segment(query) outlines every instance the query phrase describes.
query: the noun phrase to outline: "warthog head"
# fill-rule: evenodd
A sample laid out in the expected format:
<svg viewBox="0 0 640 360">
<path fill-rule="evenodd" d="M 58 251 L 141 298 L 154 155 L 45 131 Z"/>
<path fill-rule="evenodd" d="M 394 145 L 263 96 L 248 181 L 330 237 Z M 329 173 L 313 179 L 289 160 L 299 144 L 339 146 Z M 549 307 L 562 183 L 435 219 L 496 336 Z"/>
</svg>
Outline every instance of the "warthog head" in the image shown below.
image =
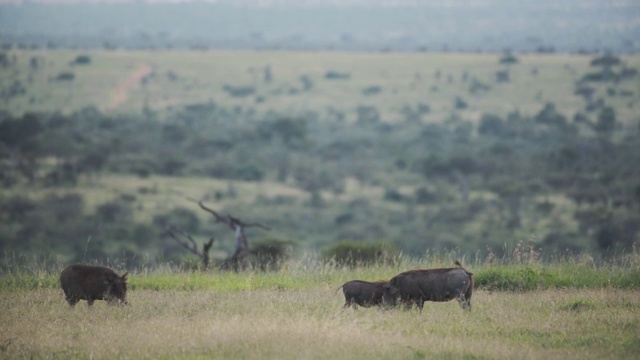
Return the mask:
<svg viewBox="0 0 640 360">
<path fill-rule="evenodd" d="M 127 287 L 127 283 L 128 273 L 126 273 L 121 276 L 107 277 L 105 280 L 106 291 L 105 294 L 105 298 L 108 302 L 112 303 L 116 302 L 125 305 L 129 305 L 126 299 Z"/>
<path fill-rule="evenodd" d="M 398 297 L 400 296 L 400 291 L 394 286 L 388 283 L 384 285 L 383 301 L 383 305 L 387 307 L 395 307 L 397 304 Z"/>
</svg>

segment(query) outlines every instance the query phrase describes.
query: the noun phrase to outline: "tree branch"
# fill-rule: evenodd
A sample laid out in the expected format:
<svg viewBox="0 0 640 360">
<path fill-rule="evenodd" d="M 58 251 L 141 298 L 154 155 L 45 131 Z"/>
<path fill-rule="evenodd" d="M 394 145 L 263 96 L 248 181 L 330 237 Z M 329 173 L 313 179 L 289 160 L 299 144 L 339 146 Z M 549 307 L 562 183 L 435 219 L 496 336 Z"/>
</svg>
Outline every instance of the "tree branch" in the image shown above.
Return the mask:
<svg viewBox="0 0 640 360">
<path fill-rule="evenodd" d="M 258 222 L 248 223 L 240 219 L 230 215 L 222 216 L 212 209 L 204 205 L 202 201 L 197 201 L 200 208 L 208 212 L 214 216 L 217 222 L 224 223 L 236 232 L 236 245 L 234 253 L 232 256 L 228 257 L 220 267 L 224 269 L 232 268 L 237 272 L 241 270 L 244 270 L 246 257 L 250 254 L 249 244 L 245 234 L 244 229 L 250 227 L 258 227 L 267 230 L 271 229 L 267 226 Z M 196 200 L 188 199 L 194 201 Z"/>
<path fill-rule="evenodd" d="M 176 242 L 184 247 L 202 259 L 203 263 L 204 269 L 208 268 L 210 260 L 209 253 L 214 241 L 214 237 L 210 238 L 209 242 L 203 245 L 203 250 L 201 251 L 199 250 L 195 241 L 189 234 L 183 231 L 172 226 L 167 228 L 166 234 L 167 234 L 173 238 Z M 181 235 L 187 239 L 186 241 L 175 233 L 176 231 Z"/>
<path fill-rule="evenodd" d="M 238 225 L 244 228 L 251 227 L 257 227 L 261 228 L 265 230 L 270 230 L 270 227 L 260 223 L 247 223 L 240 219 L 230 215 L 222 216 L 218 214 L 215 210 L 211 209 L 204 205 L 202 201 L 198 201 L 198 205 L 204 210 L 210 213 L 215 217 L 217 222 L 221 222 L 227 225 L 232 229 L 235 230 L 236 226 Z"/>
</svg>

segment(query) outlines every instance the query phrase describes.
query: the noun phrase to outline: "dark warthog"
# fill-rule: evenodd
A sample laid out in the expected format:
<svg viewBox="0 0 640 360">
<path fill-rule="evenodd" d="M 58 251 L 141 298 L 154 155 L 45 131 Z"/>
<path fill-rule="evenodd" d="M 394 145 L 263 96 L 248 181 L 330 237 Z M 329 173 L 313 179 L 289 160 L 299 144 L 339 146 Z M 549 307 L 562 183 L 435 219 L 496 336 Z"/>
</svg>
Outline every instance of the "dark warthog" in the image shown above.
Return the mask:
<svg viewBox="0 0 640 360">
<path fill-rule="evenodd" d="M 407 308 L 411 308 L 415 303 L 421 312 L 425 301 L 432 301 L 441 302 L 456 299 L 464 310 L 471 310 L 471 298 L 474 285 L 473 274 L 463 268 L 457 260 L 456 262 L 457 268 L 424 269 L 410 270 L 397 275 L 391 279 L 385 287 L 383 296 L 384 304 L 388 306 L 396 306 L 398 301 Z"/>
<path fill-rule="evenodd" d="M 344 284 L 337 289 L 336 292 L 342 287 L 345 298 L 345 303 L 343 307 L 344 308 L 351 306 L 355 309 L 357 309 L 357 305 L 368 307 L 382 304 L 382 299 L 384 291 L 384 286 L 388 283 L 384 281 L 369 282 L 360 280 L 353 280 Z"/>
<path fill-rule="evenodd" d="M 105 267 L 75 264 L 67 267 L 61 272 L 60 281 L 62 289 L 69 304 L 73 306 L 81 300 L 87 300 L 89 306 L 91 306 L 95 300 L 105 300 L 111 303 L 127 304 L 126 297 L 128 272 L 121 276 L 111 269 Z"/>
</svg>

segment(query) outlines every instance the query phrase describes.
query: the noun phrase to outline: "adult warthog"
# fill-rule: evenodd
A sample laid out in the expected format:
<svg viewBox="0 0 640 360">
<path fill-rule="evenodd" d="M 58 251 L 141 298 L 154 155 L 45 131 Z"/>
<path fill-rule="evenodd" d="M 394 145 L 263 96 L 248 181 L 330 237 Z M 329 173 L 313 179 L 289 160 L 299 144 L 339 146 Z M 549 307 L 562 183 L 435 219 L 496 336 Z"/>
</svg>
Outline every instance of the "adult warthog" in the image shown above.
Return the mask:
<svg viewBox="0 0 640 360">
<path fill-rule="evenodd" d="M 382 299 L 384 291 L 384 287 L 387 283 L 387 281 L 383 281 L 369 282 L 361 280 L 353 280 L 344 284 L 337 289 L 336 292 L 342 287 L 345 298 L 345 303 L 343 307 L 344 308 L 351 306 L 356 310 L 358 306 L 368 307 L 382 304 Z"/>
<path fill-rule="evenodd" d="M 400 303 L 409 309 L 415 304 L 422 311 L 425 301 L 429 301 L 442 302 L 456 299 L 464 310 L 471 310 L 471 298 L 474 285 L 473 274 L 462 267 L 458 261 L 456 261 L 457 268 L 419 269 L 407 271 L 397 275 L 390 280 L 388 284 L 384 286 L 383 300 L 385 305 L 390 306 L 396 306 Z"/>
<path fill-rule="evenodd" d="M 70 306 L 74 306 L 81 300 L 87 300 L 89 306 L 91 306 L 95 300 L 105 300 L 110 303 L 126 304 L 127 282 L 128 272 L 121 276 L 111 269 L 106 267 L 75 264 L 67 267 L 63 270 L 60 276 L 60 282 L 66 298 Z"/>
</svg>

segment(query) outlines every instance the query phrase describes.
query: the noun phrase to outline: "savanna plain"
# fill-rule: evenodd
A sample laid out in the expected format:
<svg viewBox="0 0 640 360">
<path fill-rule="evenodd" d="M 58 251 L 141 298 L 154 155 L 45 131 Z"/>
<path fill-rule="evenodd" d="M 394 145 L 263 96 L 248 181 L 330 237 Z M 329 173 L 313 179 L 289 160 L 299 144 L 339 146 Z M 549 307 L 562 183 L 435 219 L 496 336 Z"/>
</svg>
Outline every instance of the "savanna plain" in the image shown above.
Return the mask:
<svg viewBox="0 0 640 360">
<path fill-rule="evenodd" d="M 2 275 L 0 297 L 0 354 L 6 359 L 41 358 L 125 358 L 318 359 L 429 359 L 633 359 L 640 354 L 640 299 L 637 285 L 639 272 L 637 256 L 628 256 L 613 263 L 597 263 L 587 257 L 548 264 L 508 261 L 497 264 L 477 262 L 467 267 L 477 275 L 471 312 L 462 311 L 456 302 L 426 303 L 423 311 L 373 308 L 343 309 L 344 298 L 338 287 L 346 281 L 356 278 L 371 280 L 389 278 L 405 268 L 446 266 L 448 260 L 438 257 L 353 268 L 342 268 L 330 263 L 312 262 L 291 264 L 276 272 L 204 272 L 164 267 L 134 271 L 130 276 L 128 298 L 131 306 L 111 306 L 100 300 L 90 309 L 83 300 L 74 309 L 68 306 L 59 287 L 57 269 L 13 269 Z"/>
<path fill-rule="evenodd" d="M 122 170 L 135 150 L 112 155 L 111 165 L 96 174 L 82 174 L 74 184 L 34 185 L 20 179 L 0 192 L 6 198 L 18 195 L 39 200 L 49 194 L 79 193 L 86 202 L 71 219 L 77 219 L 115 197 L 136 204 L 113 224 L 121 226 L 132 219 L 148 225 L 174 207 L 196 208 L 191 199 L 216 199 L 214 208 L 273 225 L 275 237 L 300 241 L 296 255 L 273 272 L 247 271 L 239 273 L 195 270 L 167 258 L 189 253 L 154 231 L 130 237 L 136 241 L 90 228 L 87 236 L 53 236 L 46 228 L 29 242 L 10 220 L 3 229 L 15 239 L 4 253 L 0 275 L 0 359 L 200 359 L 640 359 L 640 255 L 636 245 L 590 258 L 586 250 L 579 255 L 537 257 L 537 253 L 509 252 L 496 258 L 463 251 L 440 255 L 434 249 L 436 230 L 450 238 L 457 227 L 467 229 L 452 245 L 465 246 L 464 238 L 487 246 L 478 236 L 492 224 L 489 241 L 501 234 L 511 245 L 528 238 L 535 240 L 555 229 L 561 235 L 580 226 L 572 214 L 600 206 L 575 204 L 563 192 L 532 192 L 519 229 L 499 232 L 510 217 L 509 190 L 500 196 L 471 172 L 470 204 L 463 202 L 449 175 L 414 173 L 404 163 L 427 161 L 414 153 L 450 158 L 447 148 L 483 154 L 464 144 L 485 143 L 496 153 L 508 149 L 496 165 L 518 153 L 522 142 L 514 142 L 513 151 L 488 134 L 473 131 L 485 113 L 526 119 L 549 113 L 563 125 L 584 109 L 588 121 L 572 120 L 575 143 L 580 129 L 588 142 L 600 138 L 606 144 L 637 134 L 638 84 L 635 74 L 623 82 L 589 81 L 590 101 L 576 94 L 586 75 L 608 75 L 608 69 L 597 72 L 588 55 L 521 55 L 517 64 L 502 63 L 500 54 L 386 54 L 226 52 L 68 51 L 10 52 L 10 66 L 0 69 L 0 86 L 16 90 L 1 101 L 4 112 L 18 116 L 30 112 L 85 114 L 87 121 L 107 115 L 94 135 L 104 134 L 111 124 L 177 117 L 173 129 L 188 129 L 179 116 L 184 107 L 214 109 L 204 120 L 246 123 L 252 131 L 221 134 L 225 151 L 214 150 L 201 158 L 184 158 L 185 172 L 167 175 L 155 170 L 143 176 Z M 373 308 L 343 309 L 344 297 L 337 288 L 346 281 L 388 279 L 402 271 L 417 268 L 450 267 L 457 258 L 476 276 L 471 312 L 462 311 L 456 302 L 426 303 L 423 311 Z M 252 120 L 272 112 L 309 119 L 308 144 L 270 140 L 262 146 L 297 167 L 292 173 L 306 175 L 308 161 L 316 168 L 342 169 L 340 191 L 316 188 L 328 205 L 313 207 L 305 200 L 313 194 L 300 185 L 305 176 L 279 178 L 274 166 L 258 161 L 265 174 L 261 181 L 221 175 L 203 177 L 198 171 L 206 161 L 233 164 L 256 152 L 256 143 L 242 142 L 243 134 L 256 134 Z M 339 154 L 333 165 L 304 153 L 306 146 L 326 140 L 313 132 L 325 120 L 340 128 L 376 135 L 391 124 L 413 126 L 428 137 L 414 141 L 421 146 L 404 154 L 401 145 L 390 147 L 385 162 L 373 154 L 368 164 L 398 164 L 375 171 L 365 165 L 361 182 L 354 181 L 353 166 L 336 161 L 350 156 L 350 150 Z M 114 264 L 119 274 L 129 270 L 128 306 L 110 306 L 100 300 L 90 309 L 83 300 L 73 309 L 66 303 L 57 276 L 70 259 L 89 258 L 93 249 L 104 258 L 127 255 L 133 265 Z M 306 259 L 302 254 L 356 235 L 363 240 L 392 239 L 403 245 L 416 242 L 417 257 L 346 268 L 328 260 Z M 419 184 L 438 189 L 433 204 L 385 200 L 385 188 L 413 194 Z M 61 146 L 57 161 L 42 153 L 39 173 L 75 160 L 78 152 Z M 597 122 L 605 102 L 615 113 L 613 131 L 602 134 L 583 123 Z M 626 191 L 638 189 L 627 174 L 635 158 L 625 152 L 622 171 L 613 171 Z M 601 213 L 617 215 L 632 225 L 637 204 Z M 63 260 L 53 264 L 16 260 L 26 253 Z M 216 261 L 228 256 L 232 241 L 219 240 L 213 257 Z M 26 230 L 61 219 L 35 216 L 23 225 Z M 462 214 L 474 214 L 456 222 L 431 222 L 440 214 Z M 628 74 L 638 67 L 639 57 L 628 56 L 618 72 Z M 211 224 L 192 231 L 198 239 L 209 238 L 215 229 Z M 103 144 L 116 144 L 127 139 L 128 128 L 124 128 Z M 185 153 L 176 144 L 163 146 L 180 160 Z M 581 233 L 574 240 L 587 250 L 595 246 Z M 442 136 L 451 133 L 462 141 L 446 146 Z M 146 161 L 167 157 L 149 147 Z M 539 131 L 553 125 L 539 120 L 530 127 Z M 531 209 L 540 203 L 550 209 L 543 216 Z M 523 177 L 503 182 L 520 189 Z M 536 157 L 526 157 L 506 164 L 525 164 Z M 72 143 L 60 130 L 60 146 Z M 617 165 L 614 155 L 598 163 Z M 195 211 L 193 217 L 207 220 L 209 214 Z M 142 145 L 143 132 L 130 144 Z M 227 228 L 215 236 L 230 239 Z M 231 185 L 238 196 L 224 196 Z M 359 166 L 370 157 L 353 157 Z M 451 124 L 451 131 L 433 124 Z M 27 243 L 30 251 L 15 250 Z M 352 122 L 362 128 L 341 126 Z M 51 146 L 51 136 L 41 142 Z M 350 226 L 344 233 L 334 229 Z M 497 124 L 512 124 L 499 118 Z M 355 144 L 346 136 L 344 144 Z"/>
</svg>

